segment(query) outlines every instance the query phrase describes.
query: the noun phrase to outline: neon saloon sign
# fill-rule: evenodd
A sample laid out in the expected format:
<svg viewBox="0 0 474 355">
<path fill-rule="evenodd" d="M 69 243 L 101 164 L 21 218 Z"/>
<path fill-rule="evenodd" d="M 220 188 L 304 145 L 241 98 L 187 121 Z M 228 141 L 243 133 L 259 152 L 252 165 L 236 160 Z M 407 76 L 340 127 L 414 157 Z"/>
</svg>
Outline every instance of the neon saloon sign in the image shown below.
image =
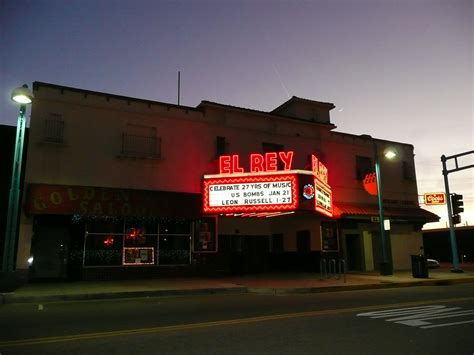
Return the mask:
<svg viewBox="0 0 474 355">
<path fill-rule="evenodd" d="M 248 161 L 249 172 L 242 167 L 240 155 L 228 155 L 219 157 L 219 175 L 205 175 L 203 182 L 203 211 L 208 214 L 223 213 L 229 214 L 248 213 L 274 213 L 292 211 L 303 209 L 315 210 L 327 216 L 332 217 L 332 192 L 328 182 L 328 170 L 318 159 L 315 155 L 311 155 L 311 171 L 303 170 L 293 170 L 293 162 L 294 152 L 271 152 L 263 154 L 250 154 Z"/>
</svg>

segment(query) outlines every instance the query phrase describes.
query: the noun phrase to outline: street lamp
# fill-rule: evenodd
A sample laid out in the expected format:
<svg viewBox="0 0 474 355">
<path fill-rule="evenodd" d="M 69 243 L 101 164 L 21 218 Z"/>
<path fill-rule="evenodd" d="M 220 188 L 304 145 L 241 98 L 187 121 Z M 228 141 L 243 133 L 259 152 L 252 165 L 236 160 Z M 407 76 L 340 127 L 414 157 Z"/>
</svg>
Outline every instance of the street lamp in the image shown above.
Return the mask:
<svg viewBox="0 0 474 355">
<path fill-rule="evenodd" d="M 12 100 L 20 104 L 20 108 L 17 125 L 14 156 L 13 163 L 11 185 L 9 196 L 8 208 L 5 235 L 5 239 L 2 263 L 2 271 L 6 277 L 14 277 L 13 274 L 15 267 L 14 257 L 15 251 L 15 244 L 17 232 L 18 216 L 20 200 L 21 171 L 25 128 L 25 121 L 26 105 L 31 103 L 34 97 L 33 93 L 29 90 L 27 85 L 22 86 L 13 90 L 11 96 Z"/>
<path fill-rule="evenodd" d="M 389 241 L 386 236 L 384 222 L 384 212 L 383 201 L 381 168 L 380 167 L 379 156 L 376 143 L 374 141 L 374 151 L 375 165 L 377 188 L 378 203 L 379 213 L 379 222 L 380 236 L 382 256 L 382 260 L 380 263 L 380 275 L 393 275 L 393 267 L 388 254 L 388 245 Z M 386 148 L 383 153 L 384 157 L 390 160 L 393 159 L 398 155 L 396 150 L 392 148 Z"/>
</svg>

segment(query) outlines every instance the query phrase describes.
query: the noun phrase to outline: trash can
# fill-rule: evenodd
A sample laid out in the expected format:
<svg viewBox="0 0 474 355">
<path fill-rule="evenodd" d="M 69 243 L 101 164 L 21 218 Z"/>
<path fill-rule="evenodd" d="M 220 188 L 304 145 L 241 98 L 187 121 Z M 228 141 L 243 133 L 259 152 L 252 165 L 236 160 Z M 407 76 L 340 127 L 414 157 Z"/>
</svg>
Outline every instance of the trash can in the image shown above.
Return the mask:
<svg viewBox="0 0 474 355">
<path fill-rule="evenodd" d="M 427 260 L 425 256 L 421 255 L 411 255 L 412 267 L 412 274 L 414 278 L 428 278 L 428 269 Z"/>
</svg>

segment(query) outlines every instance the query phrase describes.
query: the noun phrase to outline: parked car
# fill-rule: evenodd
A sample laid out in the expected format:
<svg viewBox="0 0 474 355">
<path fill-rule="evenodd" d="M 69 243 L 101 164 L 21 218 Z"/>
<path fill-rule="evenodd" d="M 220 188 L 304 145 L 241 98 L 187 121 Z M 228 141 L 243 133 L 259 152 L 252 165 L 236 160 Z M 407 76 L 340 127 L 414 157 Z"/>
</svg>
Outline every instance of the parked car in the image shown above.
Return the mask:
<svg viewBox="0 0 474 355">
<path fill-rule="evenodd" d="M 428 268 L 439 268 L 440 266 L 439 262 L 438 261 L 434 259 L 428 258 L 427 260 L 427 264 Z"/>
</svg>

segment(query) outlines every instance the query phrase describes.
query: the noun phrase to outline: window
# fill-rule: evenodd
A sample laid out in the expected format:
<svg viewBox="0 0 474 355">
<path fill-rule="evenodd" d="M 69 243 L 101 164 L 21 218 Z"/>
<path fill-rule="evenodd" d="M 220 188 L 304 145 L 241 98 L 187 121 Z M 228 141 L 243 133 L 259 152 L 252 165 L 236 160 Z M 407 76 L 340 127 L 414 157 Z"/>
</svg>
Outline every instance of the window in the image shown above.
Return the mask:
<svg viewBox="0 0 474 355">
<path fill-rule="evenodd" d="M 262 149 L 263 153 L 272 152 L 280 152 L 284 151 L 284 145 L 278 144 L 262 142 Z"/>
<path fill-rule="evenodd" d="M 216 158 L 220 156 L 224 155 L 228 153 L 228 147 L 229 145 L 225 137 L 219 136 L 217 136 L 216 139 Z"/>
<path fill-rule="evenodd" d="M 264 154 L 270 152 L 283 152 L 284 150 L 284 145 L 278 144 L 262 142 L 262 150 Z M 277 164 L 277 168 L 278 170 L 282 170 L 284 169 L 284 165 L 282 161 L 278 160 Z"/>
<path fill-rule="evenodd" d="M 139 125 L 128 124 L 125 131 L 122 135 L 122 155 L 134 157 L 161 157 L 161 140 L 157 136 L 156 127 L 151 127 Z"/>
<path fill-rule="evenodd" d="M 44 122 L 42 141 L 44 142 L 59 143 L 64 143 L 64 121 L 61 114 L 52 114 L 52 112 Z"/>
<path fill-rule="evenodd" d="M 191 222 L 186 220 L 180 221 L 167 220 L 159 222 L 156 218 L 144 219 L 131 218 L 124 220 L 96 220 L 87 222 L 84 244 L 84 253 L 83 266 L 114 266 L 147 265 L 186 265 L 191 263 Z"/>
<path fill-rule="evenodd" d="M 404 180 L 410 181 L 414 181 L 415 179 L 415 170 L 413 165 L 406 161 L 403 161 L 402 164 L 402 175 Z"/>
<path fill-rule="evenodd" d="M 357 180 L 362 181 L 368 173 L 373 173 L 375 169 L 371 158 L 367 157 L 360 156 L 356 156 L 356 176 Z"/>
<path fill-rule="evenodd" d="M 118 266 L 122 264 L 123 242 L 123 221 L 119 221 L 114 222 L 98 221 L 91 221 L 87 223 L 86 229 L 83 266 Z"/>
</svg>

